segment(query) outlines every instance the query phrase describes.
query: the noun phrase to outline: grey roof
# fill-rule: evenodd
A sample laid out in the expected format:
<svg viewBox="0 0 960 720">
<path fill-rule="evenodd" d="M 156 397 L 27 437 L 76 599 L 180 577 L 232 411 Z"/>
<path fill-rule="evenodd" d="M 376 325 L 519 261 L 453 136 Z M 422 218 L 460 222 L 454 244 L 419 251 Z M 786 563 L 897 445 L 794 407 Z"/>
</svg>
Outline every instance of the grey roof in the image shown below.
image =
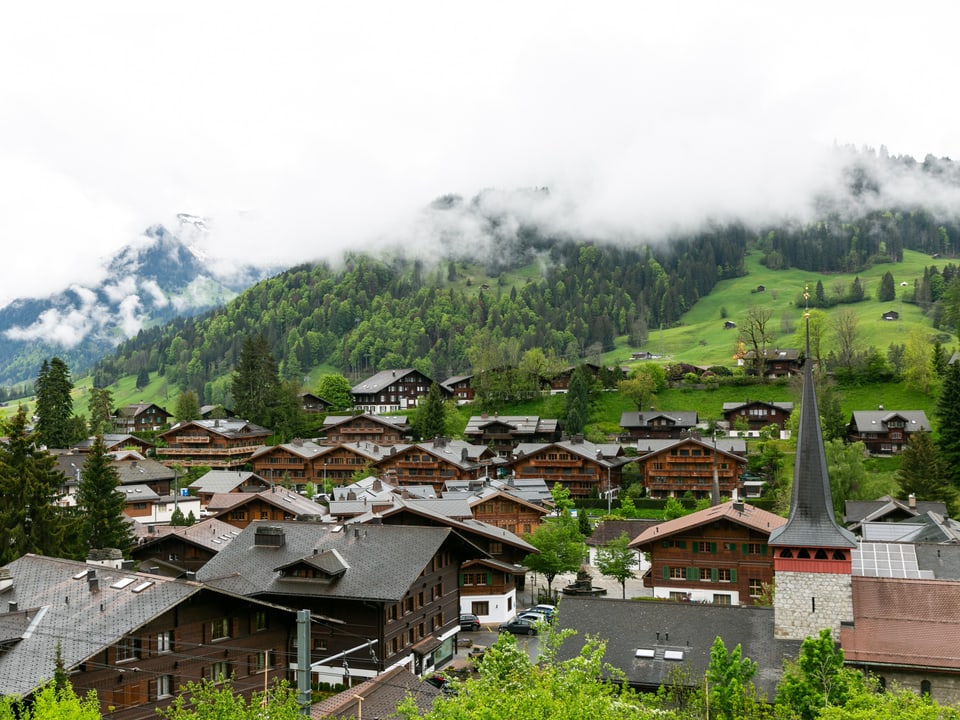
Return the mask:
<svg viewBox="0 0 960 720">
<path fill-rule="evenodd" d="M 572 628 L 578 633 L 564 642 L 559 651 L 559 660 L 569 659 L 578 653 L 588 635 L 607 641 L 604 661 L 624 672 L 630 685 L 652 690 L 670 682 L 676 669 L 695 682 L 702 679 L 709 664 L 711 647 L 716 637 L 722 637 L 728 652 L 739 644 L 745 656 L 757 662 L 759 668 L 753 682 L 771 701 L 786 658 L 797 658 L 801 641 L 780 640 L 774 638 L 774 612 L 772 608 L 756 606 L 725 606 L 693 603 L 649 602 L 569 596 L 560 600 L 557 623 L 561 629 Z M 680 659 L 667 659 L 664 654 L 670 650 Z"/>
<path fill-rule="evenodd" d="M 717 450 L 729 454 L 745 456 L 747 448 L 746 439 L 738 437 L 728 437 L 706 438 L 689 437 L 685 438 L 644 438 L 636 440 L 634 444 L 638 452 L 642 455 L 661 452 L 672 447 L 691 442 L 707 447 L 713 447 L 715 442 Z"/>
<path fill-rule="evenodd" d="M 375 393 L 402 379 L 407 375 L 417 371 L 413 368 L 404 368 L 402 369 L 390 369 L 382 371 L 366 379 L 351 389 L 351 393 L 356 394 L 364 394 Z"/>
<path fill-rule="evenodd" d="M 401 599 L 452 532 L 449 528 L 374 524 L 348 527 L 323 523 L 255 521 L 197 572 L 198 581 L 242 595 L 278 595 L 323 596 L 364 600 L 395 602 Z M 342 575 L 329 581 L 313 582 L 282 577 L 277 569 L 334 549 L 349 567 Z M 284 544 L 279 547 L 255 545 L 256 529 L 265 526 L 281 528 L 284 535 Z"/>
<path fill-rule="evenodd" d="M 124 636 L 202 589 L 199 585 L 146 574 L 93 566 L 80 562 L 27 554 L 6 566 L 13 578 L 13 587 L 2 595 L 6 603 L 17 602 L 18 611 L 0 614 L 3 635 L 18 637 L 18 641 L 0 655 L 0 685 L 5 695 L 27 695 L 53 674 L 56 646 L 59 641 L 64 666 L 69 670 L 117 642 Z M 153 583 L 137 594 L 130 591 L 141 583 L 134 583 L 121 590 L 110 586 L 122 577 Z M 99 580 L 99 593 L 90 592 L 86 575 L 88 570 L 95 570 Z"/>
<path fill-rule="evenodd" d="M 790 512 L 787 523 L 770 534 L 769 546 L 782 546 L 832 548 L 852 548 L 856 546 L 856 538 L 850 531 L 840 527 L 835 520 L 823 439 L 812 371 L 813 364 L 809 350 L 809 319 L 807 319 L 807 359 L 803 367 L 803 384 Z"/>
<path fill-rule="evenodd" d="M 177 475 L 174 470 L 151 458 L 139 459 L 130 458 L 121 460 L 114 460 L 111 464 L 118 471 L 119 480 L 122 485 L 133 483 L 143 483 L 159 481 L 173 481 Z"/>
<path fill-rule="evenodd" d="M 294 455 L 306 459 L 311 459 L 316 456 L 333 450 L 332 446 L 322 446 L 310 441 L 296 440 L 292 442 L 275 445 L 266 445 L 258 447 L 251 455 L 249 459 L 251 461 L 263 455 L 271 453 L 277 448 L 281 448 Z"/>
<path fill-rule="evenodd" d="M 666 419 L 673 426 L 677 428 L 694 428 L 698 422 L 698 413 L 694 411 L 649 411 L 645 412 L 633 411 L 626 411 L 621 414 L 620 427 L 627 428 L 640 428 L 649 427 L 651 422 L 656 419 Z"/>
<path fill-rule="evenodd" d="M 931 571 L 935 578 L 946 580 L 960 580 L 960 544 L 918 543 L 913 545 L 919 569 Z"/>
<path fill-rule="evenodd" d="M 882 430 L 888 422 L 897 418 L 901 418 L 906 421 L 905 432 L 917 432 L 924 431 L 929 432 L 931 428 L 929 421 L 924 411 L 920 410 L 889 410 L 861 411 L 853 411 L 850 424 L 856 427 L 858 432 L 868 432 Z"/>
<path fill-rule="evenodd" d="M 148 486 L 143 484 L 128 484 L 119 486 L 114 490 L 124 495 L 127 502 L 154 502 L 161 497 Z"/>
<path fill-rule="evenodd" d="M 433 511 L 449 517 L 458 518 L 467 518 L 472 517 L 471 506 L 467 500 L 458 498 L 451 498 L 416 499 L 412 498 L 406 501 L 407 507 L 424 507 Z"/>
<path fill-rule="evenodd" d="M 898 515 L 906 517 L 915 516 L 930 511 L 945 515 L 947 511 L 945 504 L 939 501 L 915 501 L 913 507 L 910 500 L 901 500 L 885 495 L 876 500 L 868 501 L 858 501 L 846 500 L 844 508 L 844 521 L 852 531 L 862 522 L 871 522 Z"/>
<path fill-rule="evenodd" d="M 442 690 L 416 676 L 405 665 L 396 667 L 379 676 L 373 678 L 311 706 L 310 717 L 319 720 L 323 718 L 335 718 L 349 720 L 363 716 L 370 718 L 396 718 L 396 706 L 409 695 L 413 698 L 421 715 L 425 715 L 432 707 L 434 699 L 442 694 Z"/>
<path fill-rule="evenodd" d="M 470 417 L 464 430 L 464 435 L 480 434 L 485 427 L 494 424 L 505 424 L 512 427 L 516 434 L 552 433 L 557 431 L 559 421 L 555 419 L 540 418 L 539 416 L 522 416 L 476 415 Z"/>
<path fill-rule="evenodd" d="M 145 549 L 169 537 L 178 537 L 190 544 L 209 550 L 218 552 L 228 543 L 238 536 L 240 531 L 234 526 L 215 518 L 208 518 L 188 526 L 150 526 L 150 530 L 143 536 L 144 542 L 137 547 L 138 555 Z"/>
<path fill-rule="evenodd" d="M 304 496 L 281 487 L 274 487 L 258 492 L 235 492 L 213 494 L 207 506 L 211 512 L 217 512 L 228 509 L 233 509 L 256 499 L 281 509 L 291 516 L 303 519 L 310 518 L 318 519 L 329 512 L 326 507 Z"/>
<path fill-rule="evenodd" d="M 127 433 L 106 433 L 102 435 L 105 447 L 109 448 L 122 445 L 129 442 L 133 445 L 146 445 L 153 448 L 154 443 Z M 91 437 L 81 440 L 72 447 L 78 449 L 91 449 L 97 437 Z"/>
<path fill-rule="evenodd" d="M 253 478 L 260 478 L 255 473 L 244 471 L 218 470 L 211 470 L 190 484 L 189 488 L 198 492 L 207 494 L 224 493 L 229 493 L 236 489 L 245 485 Z"/>
<path fill-rule="evenodd" d="M 239 418 L 225 418 L 223 419 L 200 419 L 175 424 L 168 430 L 162 433 L 161 436 L 174 435 L 178 432 L 190 426 L 195 426 L 226 437 L 267 436 L 272 434 L 271 430 Z"/>
<path fill-rule="evenodd" d="M 519 443 L 513 453 L 518 457 L 540 452 L 551 447 L 560 447 L 573 454 L 593 460 L 602 465 L 614 467 L 624 463 L 622 447 L 615 443 L 606 443 L 596 444 L 586 440 L 562 440 L 557 442 L 541 443 Z M 626 458 L 626 462 L 631 462 L 636 458 Z"/>
<path fill-rule="evenodd" d="M 322 428 L 326 430 L 334 426 L 357 418 L 362 417 L 381 423 L 398 427 L 398 429 L 406 429 L 408 419 L 406 415 L 392 415 L 388 416 L 363 413 L 358 415 L 354 414 L 346 415 L 327 415 L 323 422 Z"/>
<path fill-rule="evenodd" d="M 724 402 L 722 405 L 722 412 L 733 411 L 747 406 L 759 404 L 777 408 L 788 413 L 793 412 L 794 404 L 790 402 L 751 400 L 749 399 L 742 402 Z"/>
</svg>

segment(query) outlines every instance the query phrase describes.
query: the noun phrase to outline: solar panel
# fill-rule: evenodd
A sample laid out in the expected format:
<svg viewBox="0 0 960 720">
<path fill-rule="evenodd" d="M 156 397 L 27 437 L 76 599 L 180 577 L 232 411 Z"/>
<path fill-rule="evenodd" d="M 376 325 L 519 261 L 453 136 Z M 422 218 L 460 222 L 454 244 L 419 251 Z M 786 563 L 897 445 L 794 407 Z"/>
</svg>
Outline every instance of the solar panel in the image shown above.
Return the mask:
<svg viewBox="0 0 960 720">
<path fill-rule="evenodd" d="M 914 545 L 907 543 L 880 543 L 862 542 L 852 553 L 852 571 L 854 575 L 870 577 L 882 577 L 912 579 L 918 579 L 923 577 L 917 559 Z"/>
</svg>

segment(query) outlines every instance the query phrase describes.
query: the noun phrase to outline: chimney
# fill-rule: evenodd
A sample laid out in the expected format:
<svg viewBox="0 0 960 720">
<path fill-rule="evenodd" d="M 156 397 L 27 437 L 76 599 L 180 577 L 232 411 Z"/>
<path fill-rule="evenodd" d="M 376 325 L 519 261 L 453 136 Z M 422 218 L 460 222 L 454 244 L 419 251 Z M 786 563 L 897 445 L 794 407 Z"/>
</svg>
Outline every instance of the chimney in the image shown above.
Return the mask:
<svg viewBox="0 0 960 720">
<path fill-rule="evenodd" d="M 916 507 L 916 497 L 914 493 L 910 493 L 908 497 L 908 505 L 911 509 L 915 509 Z"/>
<path fill-rule="evenodd" d="M 0 593 L 5 592 L 11 588 L 13 584 L 13 577 L 9 569 L 5 568 L 0 568 Z"/>
<path fill-rule="evenodd" d="M 17 601 L 8 601 L 8 612 L 9 612 L 13 613 L 18 611 L 18 605 Z"/>
<path fill-rule="evenodd" d="M 264 547 L 282 547 L 285 543 L 285 534 L 283 528 L 276 526 L 256 526 L 254 541 L 255 546 Z"/>
</svg>

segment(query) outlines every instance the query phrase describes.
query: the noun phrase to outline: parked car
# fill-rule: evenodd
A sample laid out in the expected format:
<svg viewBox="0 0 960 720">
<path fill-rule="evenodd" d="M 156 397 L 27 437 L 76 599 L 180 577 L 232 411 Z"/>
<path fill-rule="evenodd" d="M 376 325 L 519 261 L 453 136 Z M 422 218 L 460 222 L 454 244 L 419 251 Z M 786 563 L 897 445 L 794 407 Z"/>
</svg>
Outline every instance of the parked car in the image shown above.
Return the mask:
<svg viewBox="0 0 960 720">
<path fill-rule="evenodd" d="M 536 622 L 531 620 L 517 617 L 505 623 L 499 625 L 498 632 L 509 632 L 514 634 L 537 635 L 537 631 Z"/>
<path fill-rule="evenodd" d="M 520 611 L 520 614 L 537 613 L 545 616 L 546 620 L 551 621 L 556 611 L 556 606 L 544 604 L 538 604 L 538 605 L 530 607 Z"/>
<path fill-rule="evenodd" d="M 481 624 L 477 615 L 473 614 L 465 614 L 460 614 L 460 629 L 463 631 L 476 631 L 480 629 Z"/>
</svg>

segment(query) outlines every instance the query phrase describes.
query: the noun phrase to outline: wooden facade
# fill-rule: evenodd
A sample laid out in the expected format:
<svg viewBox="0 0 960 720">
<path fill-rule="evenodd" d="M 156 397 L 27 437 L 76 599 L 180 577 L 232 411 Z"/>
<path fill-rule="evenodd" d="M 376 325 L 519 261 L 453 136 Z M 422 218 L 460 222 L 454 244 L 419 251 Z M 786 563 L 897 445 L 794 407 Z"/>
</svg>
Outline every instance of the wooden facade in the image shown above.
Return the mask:
<svg viewBox="0 0 960 720">
<path fill-rule="evenodd" d="M 384 473 L 390 473 L 398 485 L 432 485 L 437 493 L 442 492 L 445 481 L 477 478 L 484 474 L 495 456 L 491 449 L 481 446 L 473 446 L 467 443 L 439 439 L 430 443 L 389 448 L 384 456 L 376 462 L 377 469 Z"/>
<path fill-rule="evenodd" d="M 682 601 L 710 602 L 718 604 L 755 604 L 768 592 L 774 576 L 774 553 L 767 545 L 771 530 L 785 523 L 786 519 L 748 505 L 729 502 L 649 528 L 631 543 L 630 547 L 649 554 L 651 567 L 643 576 L 644 587 L 653 588 L 655 596 Z"/>
<path fill-rule="evenodd" d="M 149 431 L 157 431 L 166 426 L 170 417 L 170 413 L 160 406 L 150 403 L 137 403 L 118 408 L 113 413 L 112 422 L 115 429 L 120 433 L 131 433 Z"/>
<path fill-rule="evenodd" d="M 324 445 L 335 445 L 364 442 L 382 446 L 396 445 L 405 442 L 409 429 L 405 418 L 386 418 L 365 413 L 360 415 L 350 416 L 328 416 L 323 427 L 324 436 L 318 441 Z"/>
<path fill-rule="evenodd" d="M 182 466 L 206 466 L 217 469 L 240 469 L 272 433 L 267 429 L 242 420 L 230 419 L 192 421 L 178 424 L 159 435 L 164 444 L 156 449 L 157 459 L 166 464 L 176 464 Z"/>
<path fill-rule="evenodd" d="M 793 411 L 793 402 L 753 401 L 748 400 L 742 403 L 724 403 L 722 409 L 723 418 L 732 429 L 738 421 L 746 422 L 748 430 L 759 430 L 772 424 L 777 425 L 780 429 L 784 429 Z"/>
<path fill-rule="evenodd" d="M 503 529 L 521 537 L 529 534 L 535 531 L 548 511 L 544 508 L 525 501 L 502 491 L 482 496 L 470 501 L 471 511 L 475 519 Z"/>
<path fill-rule="evenodd" d="M 740 478 L 747 466 L 747 459 L 739 455 L 714 448 L 710 443 L 693 438 L 676 442 L 665 448 L 645 453 L 636 461 L 641 471 L 644 485 L 649 496 L 657 498 L 679 497 L 690 491 L 696 499 L 710 497 L 714 473 L 716 469 L 721 496 L 731 497 L 740 486 Z"/>
<path fill-rule="evenodd" d="M 383 371 L 366 379 L 351 389 L 355 407 L 369 413 L 386 413 L 406 410 L 414 408 L 418 405 L 421 398 L 425 397 L 434 381 L 415 369 L 407 368 Z M 449 389 L 440 386 L 445 399 L 451 395 Z"/>
<path fill-rule="evenodd" d="M 551 487 L 558 482 L 569 491 L 572 498 L 588 498 L 594 493 L 601 493 L 610 489 L 620 487 L 622 463 L 608 458 L 591 443 L 580 441 L 576 442 L 553 443 L 537 446 L 521 445 L 508 465 L 518 478 L 531 477 L 541 478 Z"/>
</svg>

